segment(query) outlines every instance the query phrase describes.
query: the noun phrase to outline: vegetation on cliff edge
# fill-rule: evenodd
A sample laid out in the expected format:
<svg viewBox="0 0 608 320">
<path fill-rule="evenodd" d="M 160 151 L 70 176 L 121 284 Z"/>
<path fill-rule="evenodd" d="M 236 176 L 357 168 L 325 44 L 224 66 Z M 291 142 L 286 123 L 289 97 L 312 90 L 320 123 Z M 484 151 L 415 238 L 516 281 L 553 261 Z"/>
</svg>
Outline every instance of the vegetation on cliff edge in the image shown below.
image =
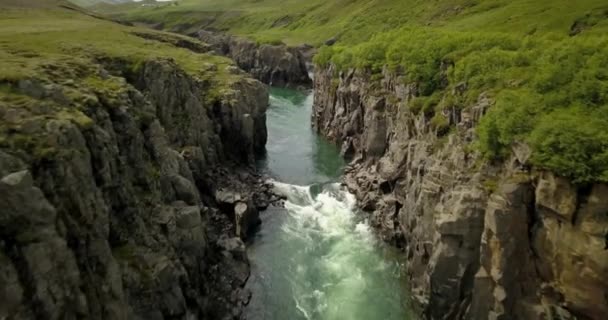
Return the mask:
<svg viewBox="0 0 608 320">
<path fill-rule="evenodd" d="M 538 167 L 548 169 L 580 183 L 595 181 L 608 182 L 608 141 L 604 132 L 608 123 L 608 4 L 602 0 L 569 1 L 565 0 L 538 1 L 532 0 L 455 0 L 429 1 L 407 0 L 334 0 L 330 1 L 272 0 L 247 1 L 241 0 L 182 0 L 176 5 L 145 8 L 133 7 L 118 12 L 121 17 L 130 20 L 161 24 L 166 28 L 182 31 L 204 27 L 210 27 L 254 38 L 263 42 L 283 41 L 289 44 L 309 43 L 320 45 L 332 37 L 338 42 L 334 45 L 322 47 L 314 60 L 319 66 L 333 64 L 340 70 L 359 68 L 377 74 L 386 67 L 403 74 L 406 82 L 419 85 L 419 97 L 408 105 L 413 112 L 424 112 L 433 126 L 442 134 L 450 131 L 446 118 L 441 116 L 443 110 L 473 108 L 481 94 L 494 102 L 478 126 L 478 150 L 489 159 L 503 159 L 510 153 L 513 142 L 525 142 L 533 148 L 532 163 Z"/>
<path fill-rule="evenodd" d="M 194 48 L 205 48 L 204 44 L 185 37 L 140 28 L 123 26 L 113 22 L 83 14 L 76 9 L 53 6 L 41 0 L 27 0 L 4 7 L 0 3 L 0 147 L 25 151 L 31 156 L 40 159 L 56 155 L 59 150 L 53 147 L 56 143 L 41 133 L 48 126 L 57 127 L 70 122 L 85 129 L 92 125 L 92 120 L 86 115 L 86 111 L 103 103 L 100 99 L 117 99 L 128 86 L 125 80 L 129 73 L 135 74 L 144 63 L 151 61 L 164 61 L 174 65 L 208 87 L 205 99 L 218 99 L 239 76 L 231 74 L 232 62 L 225 58 L 177 47 L 171 44 L 193 42 Z M 113 64 L 119 65 L 122 69 L 118 75 L 110 72 Z M 143 118 L 147 115 L 142 110 L 130 110 Z"/>
<path fill-rule="evenodd" d="M 548 169 L 581 183 L 595 181 L 608 182 L 608 142 L 605 130 L 608 126 L 608 37 L 599 36 L 573 37 L 551 35 L 522 37 L 505 33 L 455 32 L 444 30 L 418 28 L 397 30 L 377 35 L 367 42 L 354 46 L 323 47 L 315 60 L 321 66 L 333 63 L 340 71 L 352 68 L 367 69 L 376 74 L 386 66 L 396 72 L 403 72 L 407 83 L 419 83 L 420 97 L 411 104 L 414 112 L 423 111 L 431 116 L 446 109 L 473 107 L 481 94 L 491 97 L 494 103 L 477 128 L 479 150 L 489 159 L 500 159 L 508 155 L 514 142 L 526 142 L 533 148 L 532 163 L 539 167 Z"/>
</svg>

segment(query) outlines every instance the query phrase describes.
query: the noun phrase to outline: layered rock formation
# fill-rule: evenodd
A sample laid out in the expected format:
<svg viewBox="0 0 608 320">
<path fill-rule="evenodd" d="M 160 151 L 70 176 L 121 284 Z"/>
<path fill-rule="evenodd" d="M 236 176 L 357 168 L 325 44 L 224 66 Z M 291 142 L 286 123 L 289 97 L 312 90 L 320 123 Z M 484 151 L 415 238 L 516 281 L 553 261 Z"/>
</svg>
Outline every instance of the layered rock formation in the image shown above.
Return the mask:
<svg viewBox="0 0 608 320">
<path fill-rule="evenodd" d="M 265 114 L 268 103 L 267 89 L 260 82 L 233 74 L 224 88 L 217 88 L 209 79 L 194 77 L 170 59 L 154 58 L 136 64 L 112 58 L 101 58 L 87 65 L 73 63 L 68 69 L 51 65 L 40 67 L 38 76 L 1 84 L 0 107 L 0 299 L 0 319 L 189 319 L 198 318 L 217 319 L 238 317 L 249 295 L 242 287 L 250 274 L 244 246 L 237 234 L 245 236 L 241 230 L 255 226 L 257 207 L 268 206 L 260 181 L 250 169 L 256 154 L 264 150 L 266 139 Z M 238 221 L 234 220 L 235 212 L 222 212 L 214 193 L 221 189 L 236 193 L 247 205 L 247 225 L 243 220 L 242 208 L 237 208 Z"/>
<path fill-rule="evenodd" d="M 407 257 L 407 272 L 414 302 L 421 307 L 424 317 L 434 319 L 603 319 L 608 311 L 608 186 L 602 184 L 580 187 L 547 172 L 538 172 L 528 165 L 529 150 L 523 145 L 514 146 L 514 157 L 502 163 L 485 164 L 472 146 L 475 140 L 474 126 L 493 102 L 485 94 L 480 95 L 477 103 L 462 109 L 447 110 L 441 115 L 452 129 L 448 132 L 434 125 L 428 115 L 414 113 L 409 104 L 418 93 L 416 84 L 407 85 L 401 76 L 385 70 L 380 81 L 363 71 L 337 72 L 333 66 L 315 73 L 315 100 L 313 122 L 316 130 L 341 146 L 343 154 L 354 159 L 346 171 L 345 183 L 356 195 L 362 207 L 370 213 L 370 221 L 384 239 L 401 248 Z"/>
<path fill-rule="evenodd" d="M 210 45 L 216 53 L 229 57 L 234 60 L 239 67 L 248 72 L 257 79 L 272 86 L 297 88 L 308 88 L 311 84 L 311 80 L 309 76 L 307 65 L 310 61 L 311 56 L 305 54 L 311 48 L 303 47 L 297 48 L 284 45 L 258 44 L 250 40 L 226 34 L 202 30 L 197 33 L 198 38 L 202 41 Z"/>
</svg>

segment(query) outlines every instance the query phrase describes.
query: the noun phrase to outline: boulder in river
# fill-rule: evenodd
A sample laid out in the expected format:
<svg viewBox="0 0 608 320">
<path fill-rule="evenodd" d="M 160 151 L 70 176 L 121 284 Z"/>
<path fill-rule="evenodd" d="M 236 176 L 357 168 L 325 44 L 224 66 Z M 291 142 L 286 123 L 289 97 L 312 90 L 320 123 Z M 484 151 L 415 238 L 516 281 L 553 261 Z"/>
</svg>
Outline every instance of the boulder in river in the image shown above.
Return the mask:
<svg viewBox="0 0 608 320">
<path fill-rule="evenodd" d="M 234 210 L 235 221 L 236 231 L 236 235 L 242 239 L 246 239 L 256 226 L 258 226 L 261 222 L 258 211 L 251 201 L 245 202 L 241 201 L 236 203 Z"/>
</svg>

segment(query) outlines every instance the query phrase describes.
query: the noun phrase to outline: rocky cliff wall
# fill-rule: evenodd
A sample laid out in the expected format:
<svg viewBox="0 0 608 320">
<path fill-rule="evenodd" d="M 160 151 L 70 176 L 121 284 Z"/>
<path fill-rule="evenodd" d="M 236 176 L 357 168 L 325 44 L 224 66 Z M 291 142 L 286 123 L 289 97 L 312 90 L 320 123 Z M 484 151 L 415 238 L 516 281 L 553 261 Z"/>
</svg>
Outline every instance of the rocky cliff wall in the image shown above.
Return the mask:
<svg viewBox="0 0 608 320">
<path fill-rule="evenodd" d="M 407 257 L 407 271 L 414 303 L 420 307 L 426 319 L 603 319 L 608 311 L 608 186 L 603 184 L 580 187 L 550 173 L 536 171 L 528 165 L 529 149 L 524 145 L 514 146 L 512 158 L 502 163 L 486 164 L 474 150 L 475 126 L 493 101 L 482 93 L 476 103 L 463 109 L 445 110 L 441 116 L 451 125 L 449 131 L 435 125 L 428 115 L 414 113 L 410 102 L 419 93 L 415 84 L 407 85 L 401 76 L 385 70 L 380 79 L 362 71 L 337 72 L 333 67 L 317 70 L 314 81 L 315 99 L 312 118 L 316 130 L 341 146 L 343 154 L 353 159 L 346 171 L 345 183 L 356 195 L 363 209 L 368 212 L 371 223 L 385 240 L 401 248 Z"/>
<path fill-rule="evenodd" d="M 12 82 L 1 83 L 0 110 L 0 286 L 0 319 L 218 319 L 239 317 L 241 306 L 248 302 L 248 293 L 242 288 L 250 273 L 243 242 L 244 232 L 257 222 L 257 208 L 266 206 L 264 187 L 249 169 L 257 153 L 263 151 L 266 140 L 265 114 L 268 103 L 266 87 L 257 81 L 234 74 L 222 89 L 206 77 L 193 77 L 170 59 L 152 59 L 134 64 L 104 57 L 87 64 L 74 63 L 66 68 L 51 65 L 41 66 L 37 76 Z"/>
<path fill-rule="evenodd" d="M 202 41 L 210 45 L 216 53 L 229 57 L 234 60 L 239 67 L 248 72 L 255 78 L 267 84 L 280 87 L 303 88 L 309 88 L 312 83 L 308 72 L 307 63 L 310 63 L 310 55 L 305 54 L 312 48 L 303 48 L 289 47 L 285 45 L 258 44 L 250 40 L 226 34 L 202 30 L 197 33 L 197 37 Z"/>
</svg>

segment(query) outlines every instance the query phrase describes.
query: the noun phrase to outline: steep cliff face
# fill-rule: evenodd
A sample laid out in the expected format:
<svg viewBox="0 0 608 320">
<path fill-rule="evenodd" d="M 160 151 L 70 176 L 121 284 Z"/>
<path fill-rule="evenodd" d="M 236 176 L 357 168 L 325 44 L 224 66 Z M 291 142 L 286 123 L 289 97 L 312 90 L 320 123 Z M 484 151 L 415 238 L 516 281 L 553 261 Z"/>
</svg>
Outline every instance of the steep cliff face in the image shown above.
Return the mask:
<svg viewBox="0 0 608 320">
<path fill-rule="evenodd" d="M 265 205 L 263 193 L 250 191 L 259 181 L 248 168 L 266 143 L 265 114 L 268 102 L 266 87 L 258 81 L 237 75 L 227 75 L 224 88 L 203 77 L 194 77 L 170 59 L 153 58 L 137 64 L 114 58 L 100 58 L 85 64 L 74 63 L 65 68 L 50 64 L 40 66 L 35 77 L 1 83 L 0 108 L 0 290 L 0 318 L 21 319 L 177 319 L 237 317 L 248 296 L 243 287 L 249 272 L 244 245 L 238 236 L 247 236 L 235 228 L 245 213 L 254 215 Z M 215 195 L 220 192 L 239 194 L 237 203 L 227 203 Z M 247 216 L 245 220 L 257 223 L 256 217 Z M 235 215 L 235 206 L 242 207 Z"/>
<path fill-rule="evenodd" d="M 485 164 L 474 150 L 475 126 L 493 101 L 485 94 L 481 94 L 476 104 L 443 112 L 440 116 L 452 127 L 449 131 L 422 113 L 417 114 L 409 103 L 419 94 L 416 84 L 407 84 L 401 76 L 385 70 L 380 80 L 363 71 L 336 72 L 333 67 L 317 70 L 314 81 L 315 95 L 313 122 L 316 130 L 341 146 L 343 154 L 354 159 L 346 171 L 345 184 L 354 192 L 382 237 L 402 249 L 407 257 L 407 272 L 414 302 L 422 308 L 426 319 L 602 319 L 608 312 L 608 186 L 602 184 L 580 187 L 547 172 L 538 172 L 528 165 L 529 149 L 524 145 L 514 146 L 512 158 L 502 163 Z"/>
<path fill-rule="evenodd" d="M 218 53 L 232 58 L 240 68 L 248 72 L 257 79 L 272 86 L 299 88 L 306 88 L 311 86 L 311 80 L 308 73 L 307 65 L 310 61 L 310 57 L 305 56 L 305 51 L 301 48 L 290 47 L 283 45 L 258 44 L 252 41 L 234 36 L 202 30 L 197 33 L 199 39 L 208 44 Z"/>
</svg>

